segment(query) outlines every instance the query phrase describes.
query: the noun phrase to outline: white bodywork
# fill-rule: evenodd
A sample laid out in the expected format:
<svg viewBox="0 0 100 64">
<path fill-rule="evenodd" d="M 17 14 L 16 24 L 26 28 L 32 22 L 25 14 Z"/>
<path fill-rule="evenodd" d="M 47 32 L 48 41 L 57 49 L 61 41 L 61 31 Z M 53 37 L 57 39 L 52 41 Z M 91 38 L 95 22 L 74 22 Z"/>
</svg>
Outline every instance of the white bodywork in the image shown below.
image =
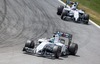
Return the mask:
<svg viewBox="0 0 100 64">
<path fill-rule="evenodd" d="M 79 17 L 79 13 L 84 13 L 84 11 L 77 9 L 77 7 L 73 5 L 71 7 L 68 5 L 66 5 L 63 10 L 63 12 L 67 10 L 68 12 L 69 10 L 69 14 L 73 14 L 75 19 L 75 21 L 77 21 Z"/>
<path fill-rule="evenodd" d="M 66 50 L 66 46 L 64 44 L 60 43 L 59 36 L 60 35 L 55 35 L 55 37 L 50 39 L 43 38 L 38 40 L 38 41 L 42 42 L 42 43 L 38 45 L 36 49 L 36 53 L 37 53 L 41 50 L 43 49 L 46 44 L 55 44 L 61 46 L 62 48 L 61 52 L 65 52 Z M 53 43 L 49 42 L 50 40 L 54 39 Z"/>
<path fill-rule="evenodd" d="M 79 13 L 76 9 L 74 12 L 73 10 L 74 14 L 75 21 L 77 21 L 79 17 Z"/>
<path fill-rule="evenodd" d="M 36 53 L 37 53 L 41 50 L 43 49 L 46 44 L 49 44 L 49 42 L 45 40 L 40 44 L 38 45 L 36 49 Z"/>
</svg>

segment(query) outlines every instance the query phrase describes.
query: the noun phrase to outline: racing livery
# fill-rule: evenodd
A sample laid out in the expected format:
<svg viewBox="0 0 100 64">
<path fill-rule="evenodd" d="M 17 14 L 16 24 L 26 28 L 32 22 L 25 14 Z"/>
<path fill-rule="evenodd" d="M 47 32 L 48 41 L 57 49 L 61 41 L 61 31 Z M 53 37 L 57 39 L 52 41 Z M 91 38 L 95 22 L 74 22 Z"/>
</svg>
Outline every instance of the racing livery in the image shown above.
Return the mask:
<svg viewBox="0 0 100 64">
<path fill-rule="evenodd" d="M 76 2 L 72 4 L 72 6 L 67 5 L 63 6 L 62 5 L 57 8 L 57 14 L 60 15 L 61 15 L 61 19 L 69 21 L 70 20 L 77 22 L 82 22 L 80 23 L 88 24 L 89 20 L 89 15 L 84 12 L 83 10 L 79 9 L 77 9 L 78 3 Z"/>
<path fill-rule="evenodd" d="M 61 56 L 65 56 L 69 54 L 74 55 L 76 55 L 78 49 L 78 45 L 75 43 L 70 42 L 72 41 L 72 35 L 68 33 L 59 32 L 59 31 L 55 33 L 54 34 L 52 38 L 48 38 L 47 40 L 47 38 L 43 38 L 38 40 L 38 43 L 34 43 L 34 41 L 30 40 L 27 41 L 23 49 L 24 52 L 28 53 L 32 53 L 38 55 L 45 56 L 49 56 L 53 57 L 58 58 Z M 60 38 L 61 37 L 68 38 L 68 45 L 64 44 L 66 43 L 65 40 Z"/>
</svg>

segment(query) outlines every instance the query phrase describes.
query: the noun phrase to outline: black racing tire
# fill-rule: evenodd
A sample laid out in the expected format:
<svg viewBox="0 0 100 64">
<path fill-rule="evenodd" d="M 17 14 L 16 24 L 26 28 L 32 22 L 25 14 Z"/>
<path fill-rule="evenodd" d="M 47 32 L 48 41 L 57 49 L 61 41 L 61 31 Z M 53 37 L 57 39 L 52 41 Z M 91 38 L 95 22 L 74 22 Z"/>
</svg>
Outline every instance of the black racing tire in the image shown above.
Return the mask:
<svg viewBox="0 0 100 64">
<path fill-rule="evenodd" d="M 25 47 L 31 48 L 34 48 L 35 46 L 35 45 L 34 41 L 29 42 L 31 43 L 27 43 L 26 42 Z"/>
<path fill-rule="evenodd" d="M 84 14 L 84 18 L 85 20 L 89 20 L 89 14 Z"/>
<path fill-rule="evenodd" d="M 55 58 L 59 58 L 61 54 L 61 46 L 54 46 L 53 49 L 54 56 Z"/>
<path fill-rule="evenodd" d="M 64 6 L 60 5 L 57 9 L 57 15 L 61 15 L 63 10 Z"/>
<path fill-rule="evenodd" d="M 30 48 L 30 44 L 32 43 L 25 43 L 25 47 L 26 47 Z"/>
<path fill-rule="evenodd" d="M 89 20 L 89 14 L 84 14 L 84 24 L 88 24 Z"/>
<path fill-rule="evenodd" d="M 26 51 L 26 48 L 30 48 L 30 43 L 25 43 L 25 46 L 24 46 L 22 51 Z"/>
<path fill-rule="evenodd" d="M 69 51 L 71 55 L 76 55 L 78 48 L 78 44 L 74 43 L 71 43 L 69 47 Z"/>
<path fill-rule="evenodd" d="M 63 19 L 65 15 L 66 17 L 68 13 L 67 11 L 63 11 L 65 12 L 62 12 L 61 17 L 62 20 L 65 20 Z"/>
</svg>

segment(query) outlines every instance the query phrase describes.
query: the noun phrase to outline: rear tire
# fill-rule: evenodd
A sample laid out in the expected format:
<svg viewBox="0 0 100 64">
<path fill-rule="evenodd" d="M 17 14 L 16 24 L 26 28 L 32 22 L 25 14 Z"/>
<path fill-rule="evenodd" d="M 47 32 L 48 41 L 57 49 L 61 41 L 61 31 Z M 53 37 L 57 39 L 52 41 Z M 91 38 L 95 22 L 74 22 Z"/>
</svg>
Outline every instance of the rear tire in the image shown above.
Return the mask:
<svg viewBox="0 0 100 64">
<path fill-rule="evenodd" d="M 70 43 L 69 50 L 70 54 L 72 55 L 76 55 L 78 48 L 78 44 L 74 43 L 72 43 L 71 45 Z"/>
<path fill-rule="evenodd" d="M 84 14 L 84 24 L 88 24 L 89 20 L 89 14 Z"/>
</svg>

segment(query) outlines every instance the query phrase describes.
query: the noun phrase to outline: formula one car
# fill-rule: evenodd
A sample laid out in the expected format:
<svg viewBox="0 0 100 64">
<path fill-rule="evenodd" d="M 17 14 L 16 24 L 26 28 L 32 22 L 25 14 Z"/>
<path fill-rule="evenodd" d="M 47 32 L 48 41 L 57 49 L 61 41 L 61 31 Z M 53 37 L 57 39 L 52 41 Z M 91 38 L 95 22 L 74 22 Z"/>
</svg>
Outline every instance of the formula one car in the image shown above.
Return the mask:
<svg viewBox="0 0 100 64">
<path fill-rule="evenodd" d="M 59 6 L 57 9 L 57 14 L 60 15 L 61 15 L 61 19 L 69 21 L 67 20 L 71 20 L 77 22 L 83 22 L 84 24 L 88 24 L 89 20 L 89 15 L 87 14 L 82 10 L 77 9 L 78 3 L 74 3 L 71 7 L 68 5 L 63 6 Z"/>
<path fill-rule="evenodd" d="M 43 38 L 38 40 L 38 45 L 35 45 L 37 44 L 33 42 L 35 41 L 28 40 L 23 48 L 23 51 L 27 53 L 31 53 L 42 56 L 48 56 L 56 58 L 59 58 L 61 56 L 65 56 L 69 54 L 74 55 L 76 55 L 78 49 L 78 45 L 75 43 L 70 42 L 72 41 L 72 35 L 67 33 L 59 32 L 60 31 L 56 32 L 55 32 L 52 38 L 48 38 L 47 40 L 47 38 Z M 65 42 L 66 43 L 64 39 L 61 39 L 61 37 L 68 38 L 68 43 L 66 46 Z"/>
</svg>

